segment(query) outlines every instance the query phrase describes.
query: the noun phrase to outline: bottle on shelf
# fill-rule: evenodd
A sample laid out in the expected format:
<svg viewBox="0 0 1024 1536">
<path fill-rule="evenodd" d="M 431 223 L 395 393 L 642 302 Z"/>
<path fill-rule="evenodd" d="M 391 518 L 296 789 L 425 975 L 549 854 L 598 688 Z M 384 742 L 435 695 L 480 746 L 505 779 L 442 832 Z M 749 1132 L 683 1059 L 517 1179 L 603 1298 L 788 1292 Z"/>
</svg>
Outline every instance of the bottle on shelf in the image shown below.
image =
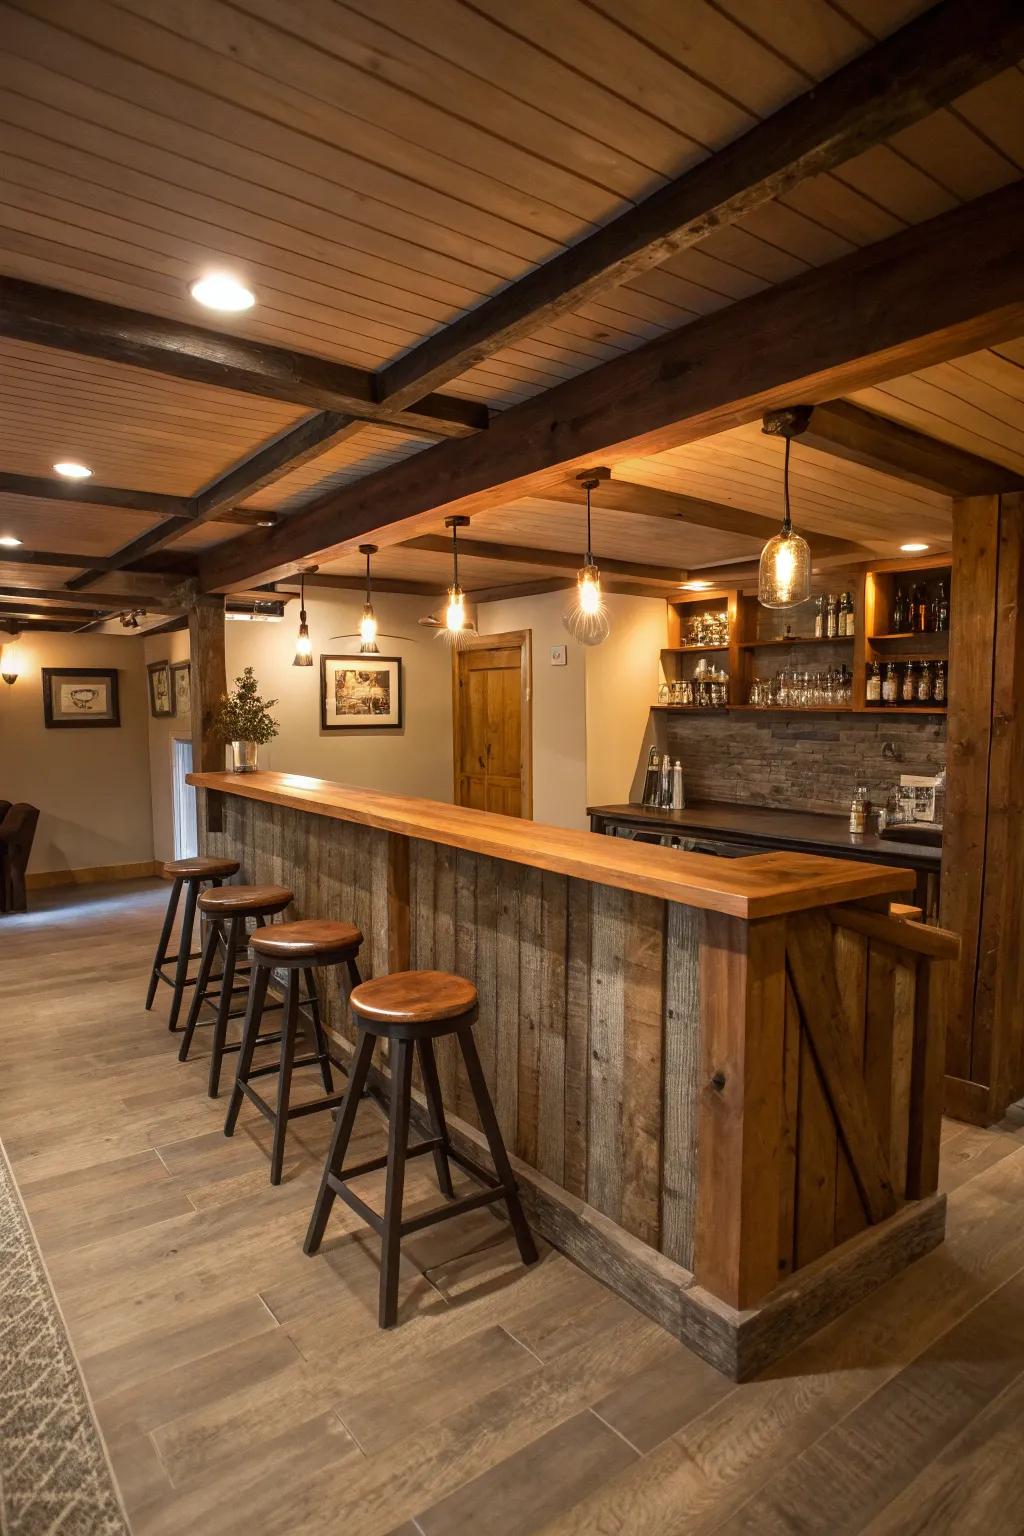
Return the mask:
<svg viewBox="0 0 1024 1536">
<path fill-rule="evenodd" d="M 880 705 L 882 701 L 882 681 L 880 664 L 876 661 L 871 666 L 866 685 L 866 701 L 868 705 Z"/>
<path fill-rule="evenodd" d="M 848 591 L 842 594 L 841 600 L 840 637 L 853 637 L 855 633 L 855 613 L 852 593 Z"/>
<path fill-rule="evenodd" d="M 826 617 L 826 638 L 836 638 L 838 631 L 838 600 L 835 594 L 829 593 L 827 598 Z"/>
<path fill-rule="evenodd" d="M 931 702 L 933 697 L 933 685 L 931 664 L 925 660 L 921 665 L 916 687 L 916 699 L 919 704 L 926 704 Z"/>
<path fill-rule="evenodd" d="M 815 608 L 814 635 L 816 639 L 824 638 L 825 630 L 824 597 L 820 595 L 816 598 Z"/>
<path fill-rule="evenodd" d="M 851 804 L 849 828 L 851 833 L 862 834 L 867 831 L 870 808 L 870 804 L 867 787 L 862 785 L 857 787 Z"/>
<path fill-rule="evenodd" d="M 891 632 L 896 634 L 904 633 L 910 629 L 909 604 L 906 592 L 902 584 L 897 587 L 891 622 Z"/>
<path fill-rule="evenodd" d="M 915 670 L 915 663 L 909 661 L 904 668 L 900 691 L 902 703 L 915 703 L 917 698 L 917 682 Z"/>
<path fill-rule="evenodd" d="M 681 760 L 677 759 L 673 765 L 672 772 L 671 806 L 672 810 L 681 810 L 685 808 Z"/>
<path fill-rule="evenodd" d="M 932 605 L 933 620 L 932 625 L 933 630 L 940 633 L 948 631 L 949 627 L 949 602 L 944 580 L 940 581 Z"/>
<path fill-rule="evenodd" d="M 661 762 L 659 791 L 658 796 L 658 804 L 660 808 L 671 808 L 672 797 L 671 784 L 671 761 L 668 753 L 666 752 Z"/>
<path fill-rule="evenodd" d="M 932 687 L 932 698 L 935 703 L 945 705 L 947 697 L 946 667 L 944 662 L 938 661 L 935 665 L 934 677 Z"/>
<path fill-rule="evenodd" d="M 650 807 L 656 806 L 658 802 L 658 791 L 660 775 L 660 755 L 657 747 L 651 746 L 649 753 L 642 798 L 642 805 Z"/>
<path fill-rule="evenodd" d="M 912 626 L 917 632 L 924 633 L 930 629 L 931 619 L 931 611 L 927 596 L 926 588 L 922 585 L 916 589 L 916 609 Z"/>
<path fill-rule="evenodd" d="M 882 701 L 884 705 L 896 705 L 899 700 L 899 690 L 896 666 L 892 661 L 887 664 L 885 675 L 882 684 Z"/>
</svg>

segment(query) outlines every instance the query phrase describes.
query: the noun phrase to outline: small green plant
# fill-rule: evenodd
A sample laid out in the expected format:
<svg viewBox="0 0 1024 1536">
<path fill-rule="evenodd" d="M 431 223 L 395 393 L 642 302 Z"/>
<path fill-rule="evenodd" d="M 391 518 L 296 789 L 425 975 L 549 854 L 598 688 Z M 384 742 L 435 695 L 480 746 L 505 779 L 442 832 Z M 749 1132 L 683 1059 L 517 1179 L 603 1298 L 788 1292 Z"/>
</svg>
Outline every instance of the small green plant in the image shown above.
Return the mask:
<svg viewBox="0 0 1024 1536">
<path fill-rule="evenodd" d="M 248 741 L 262 746 L 272 740 L 278 733 L 278 725 L 269 712 L 278 700 L 264 701 L 257 692 L 258 684 L 253 667 L 246 667 L 242 675 L 236 678 L 234 690 L 223 696 L 212 725 L 212 730 L 223 742 Z"/>
</svg>

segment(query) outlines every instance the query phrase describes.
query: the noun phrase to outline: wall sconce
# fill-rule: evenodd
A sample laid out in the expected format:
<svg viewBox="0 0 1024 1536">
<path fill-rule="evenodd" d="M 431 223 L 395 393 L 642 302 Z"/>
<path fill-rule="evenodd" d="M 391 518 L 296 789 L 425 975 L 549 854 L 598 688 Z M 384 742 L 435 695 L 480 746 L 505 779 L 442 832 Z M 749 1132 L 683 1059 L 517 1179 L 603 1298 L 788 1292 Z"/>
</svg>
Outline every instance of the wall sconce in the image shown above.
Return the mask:
<svg viewBox="0 0 1024 1536">
<path fill-rule="evenodd" d="M 0 675 L 6 684 L 13 685 L 24 670 L 24 664 L 20 649 L 13 639 L 4 645 L 0 657 Z"/>
</svg>

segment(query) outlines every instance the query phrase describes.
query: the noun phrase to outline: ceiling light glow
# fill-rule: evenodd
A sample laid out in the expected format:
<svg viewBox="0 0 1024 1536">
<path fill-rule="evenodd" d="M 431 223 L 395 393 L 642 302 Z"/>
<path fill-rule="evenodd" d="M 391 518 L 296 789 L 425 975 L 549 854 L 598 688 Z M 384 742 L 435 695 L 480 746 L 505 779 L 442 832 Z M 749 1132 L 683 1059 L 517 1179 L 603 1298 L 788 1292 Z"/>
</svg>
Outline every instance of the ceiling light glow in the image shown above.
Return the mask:
<svg viewBox="0 0 1024 1536">
<path fill-rule="evenodd" d="M 20 539 L 12 535 L 0 536 L 0 546 L 7 548 L 13 548 L 21 546 L 22 542 Z"/>
<path fill-rule="evenodd" d="M 918 542 L 908 542 L 900 546 L 902 552 L 909 553 L 917 553 L 926 551 L 929 547 L 926 543 Z"/>
<path fill-rule="evenodd" d="M 92 470 L 82 463 L 75 461 L 59 461 L 52 466 L 55 472 L 65 478 L 76 480 L 83 480 L 92 477 Z"/>
<path fill-rule="evenodd" d="M 192 297 L 205 307 L 222 312 L 240 312 L 250 309 L 255 303 L 255 295 L 238 280 L 225 273 L 210 273 L 194 282 L 189 289 Z"/>
</svg>

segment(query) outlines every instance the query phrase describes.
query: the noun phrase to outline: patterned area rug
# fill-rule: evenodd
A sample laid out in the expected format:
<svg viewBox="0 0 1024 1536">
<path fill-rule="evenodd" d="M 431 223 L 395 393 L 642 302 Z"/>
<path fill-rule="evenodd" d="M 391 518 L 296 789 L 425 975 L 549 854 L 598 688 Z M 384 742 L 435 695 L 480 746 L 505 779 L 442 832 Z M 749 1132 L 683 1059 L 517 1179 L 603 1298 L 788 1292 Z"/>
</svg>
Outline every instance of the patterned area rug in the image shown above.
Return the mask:
<svg viewBox="0 0 1024 1536">
<path fill-rule="evenodd" d="M 36 1246 L 6 1155 L 0 1144 L 0 1531 L 3 1536 L 128 1536 L 128 1530 L 96 1424 L 53 1292 Z"/>
</svg>

